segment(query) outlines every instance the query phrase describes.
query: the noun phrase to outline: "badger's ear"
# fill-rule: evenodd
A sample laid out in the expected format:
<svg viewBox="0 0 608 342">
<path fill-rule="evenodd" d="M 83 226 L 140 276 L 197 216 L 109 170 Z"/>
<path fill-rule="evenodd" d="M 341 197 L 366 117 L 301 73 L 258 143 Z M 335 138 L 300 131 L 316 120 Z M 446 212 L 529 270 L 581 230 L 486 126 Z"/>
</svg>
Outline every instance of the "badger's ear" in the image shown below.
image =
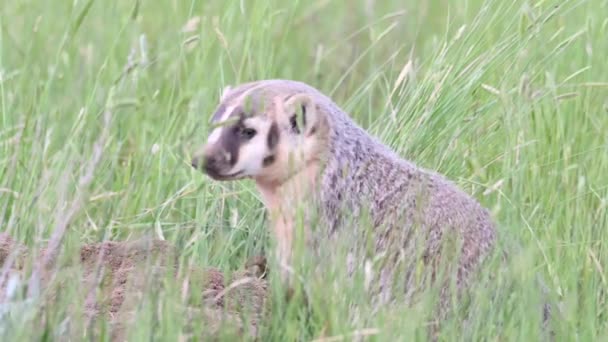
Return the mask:
<svg viewBox="0 0 608 342">
<path fill-rule="evenodd" d="M 226 98 L 228 94 L 232 88 L 230 85 L 226 85 L 222 91 L 220 95 L 220 102 L 223 102 Z"/>
<path fill-rule="evenodd" d="M 296 134 L 302 134 L 306 136 L 310 136 L 316 132 L 319 121 L 319 114 L 316 107 L 317 107 L 312 97 L 306 94 L 297 94 L 287 99 L 284 105 L 284 112 L 289 122 L 291 131 Z"/>
</svg>

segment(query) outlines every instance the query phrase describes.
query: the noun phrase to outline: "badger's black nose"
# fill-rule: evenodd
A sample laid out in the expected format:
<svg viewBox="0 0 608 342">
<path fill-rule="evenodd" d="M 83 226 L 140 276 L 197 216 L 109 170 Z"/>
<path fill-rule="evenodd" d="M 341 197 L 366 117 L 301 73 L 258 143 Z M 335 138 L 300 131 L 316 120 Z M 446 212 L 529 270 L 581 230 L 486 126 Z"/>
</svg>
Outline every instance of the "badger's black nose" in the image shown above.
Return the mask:
<svg viewBox="0 0 608 342">
<path fill-rule="evenodd" d="M 220 169 L 222 165 L 222 161 L 218 157 L 218 156 L 213 154 L 211 155 L 204 155 L 193 158 L 191 163 L 194 168 L 210 175 L 214 175 L 218 174 Z"/>
<path fill-rule="evenodd" d="M 201 152 L 194 154 L 191 161 L 191 166 L 195 169 L 204 173 L 215 179 L 216 178 L 220 178 L 222 174 L 230 166 L 227 159 L 226 154 L 221 150 L 216 147 L 214 148 L 206 148 Z"/>
<path fill-rule="evenodd" d="M 202 164 L 204 164 L 202 166 L 205 172 L 210 173 L 215 173 L 217 169 L 218 165 L 218 162 L 216 157 L 212 156 L 207 156 L 204 160 Z"/>
</svg>

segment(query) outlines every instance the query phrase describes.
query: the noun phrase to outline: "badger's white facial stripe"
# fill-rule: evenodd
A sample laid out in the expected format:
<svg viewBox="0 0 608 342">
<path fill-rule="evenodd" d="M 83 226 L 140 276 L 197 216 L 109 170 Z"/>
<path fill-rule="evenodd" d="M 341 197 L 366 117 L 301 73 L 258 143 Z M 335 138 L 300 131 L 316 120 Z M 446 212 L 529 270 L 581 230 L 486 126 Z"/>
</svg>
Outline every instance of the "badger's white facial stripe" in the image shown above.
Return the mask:
<svg viewBox="0 0 608 342">
<path fill-rule="evenodd" d="M 226 85 L 228 86 L 225 86 L 220 95 L 220 101 L 224 101 L 232 88 L 230 85 Z"/>
<path fill-rule="evenodd" d="M 221 117 L 218 122 L 223 122 L 227 120 L 230 116 L 234 110 L 236 106 L 230 106 L 226 108 L 226 109 Z"/>
<path fill-rule="evenodd" d="M 207 140 L 208 143 L 210 144 L 214 144 L 218 141 L 221 136 L 222 132 L 222 127 L 218 127 L 212 131 Z"/>
<path fill-rule="evenodd" d="M 210 144 L 215 144 L 220 139 L 222 132 L 224 128 L 225 127 L 221 126 L 216 128 L 209 134 L 207 141 Z M 216 123 L 221 123 L 227 120 L 231 114 L 234 110 L 236 106 L 231 106 L 226 108 L 226 109 L 220 118 L 217 119 Z"/>
</svg>

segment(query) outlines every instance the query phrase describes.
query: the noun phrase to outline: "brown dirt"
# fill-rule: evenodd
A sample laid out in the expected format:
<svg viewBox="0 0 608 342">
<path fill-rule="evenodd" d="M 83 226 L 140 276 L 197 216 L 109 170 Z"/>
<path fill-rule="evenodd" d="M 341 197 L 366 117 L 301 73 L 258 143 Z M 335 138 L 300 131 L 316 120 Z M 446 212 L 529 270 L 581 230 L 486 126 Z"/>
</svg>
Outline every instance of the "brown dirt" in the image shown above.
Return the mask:
<svg viewBox="0 0 608 342">
<path fill-rule="evenodd" d="M 266 260 L 260 256 L 250 259 L 244 268 L 228 275 L 215 268 L 179 267 L 176 250 L 169 243 L 159 240 L 142 239 L 130 242 L 106 242 L 84 245 L 80 250 L 79 267 L 64 273 L 63 278 L 53 277 L 53 271 L 47 270 L 41 276 L 41 281 L 50 305 L 59 295 L 62 285 L 67 281 L 80 280 L 84 309 L 85 319 L 95 323 L 104 318 L 109 323 L 113 342 L 127 339 L 128 328 L 133 325 L 137 310 L 144 300 L 144 294 L 159 290 L 166 285 L 164 279 L 168 272 L 180 284 L 179 295 L 183 302 L 186 322 L 185 338 L 192 337 L 208 339 L 228 332 L 253 337 L 257 335 L 258 326 L 266 313 L 267 285 L 264 275 L 266 271 Z M 28 251 L 24 246 L 16 242 L 7 233 L 0 233 L 0 276 L 9 272 L 24 272 Z M 8 277 L 4 277 L 0 282 L 0 303 L 5 301 L 5 290 Z M 191 331 L 196 327 L 204 333 Z M 82 331 L 70 331 L 75 334 L 82 334 Z"/>
</svg>

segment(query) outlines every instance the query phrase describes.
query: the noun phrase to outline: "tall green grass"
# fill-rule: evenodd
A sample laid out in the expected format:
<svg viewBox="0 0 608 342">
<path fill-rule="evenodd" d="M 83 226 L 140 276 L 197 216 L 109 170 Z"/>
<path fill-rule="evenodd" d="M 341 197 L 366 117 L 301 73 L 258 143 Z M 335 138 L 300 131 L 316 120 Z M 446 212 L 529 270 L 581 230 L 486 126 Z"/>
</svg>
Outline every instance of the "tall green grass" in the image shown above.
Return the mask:
<svg viewBox="0 0 608 342">
<path fill-rule="evenodd" d="M 172 241 L 183 251 L 183 262 L 232 269 L 241 265 L 248 256 L 268 250 L 267 231 L 263 207 L 251 183 L 215 183 L 190 168 L 190 154 L 204 142 L 209 117 L 224 85 L 259 79 L 286 78 L 304 81 L 329 94 L 360 123 L 406 158 L 447 175 L 491 210 L 499 226 L 501 245 L 514 246 L 506 270 L 488 267 L 487 274 L 500 276 L 483 282 L 467 317 L 450 316 L 441 333 L 446 340 L 535 340 L 541 336 L 540 292 L 535 279 L 541 274 L 551 298 L 562 305 L 551 324 L 558 340 L 600 340 L 608 338 L 608 250 L 608 172 L 608 18 L 608 2 L 601 0 L 559 1 L 511 1 L 488 0 L 446 1 L 254 1 L 94 1 L 48 2 L 20 0 L 0 4 L 0 229 L 31 247 L 46 245 L 59 226 L 67 227 L 59 249 L 63 261 L 73 257 L 82 243 L 154 236 Z M 311 297 L 311 313 L 301 306 L 286 306 L 277 294 L 271 317 L 263 330 L 264 340 L 306 340 L 374 328 L 370 340 L 423 339 L 428 310 L 424 305 L 392 307 L 375 312 L 361 301 L 361 288 L 343 279 L 344 270 L 329 265 L 322 278 L 303 279 Z M 167 290 L 142 303 L 138 324 L 131 329 L 134 338 L 176 339 L 182 329 L 178 295 Z M 34 340 L 52 337 L 65 321 L 70 296 L 62 302 L 42 308 L 48 325 L 40 328 L 34 317 L 16 309 L 2 320 L 4 340 Z M 181 30 L 193 17 L 201 20 L 187 32 Z M 65 293 L 75 293 L 77 285 L 70 284 Z M 490 294 L 501 294 L 489 302 Z"/>
</svg>

